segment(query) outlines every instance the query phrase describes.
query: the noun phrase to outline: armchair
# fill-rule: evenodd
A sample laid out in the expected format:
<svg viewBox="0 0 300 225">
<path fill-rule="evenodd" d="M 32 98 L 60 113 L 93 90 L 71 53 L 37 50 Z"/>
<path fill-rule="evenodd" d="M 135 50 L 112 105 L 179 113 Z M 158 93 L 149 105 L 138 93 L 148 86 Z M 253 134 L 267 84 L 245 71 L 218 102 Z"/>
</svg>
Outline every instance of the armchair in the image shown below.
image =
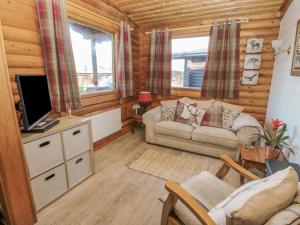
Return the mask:
<svg viewBox="0 0 300 225">
<path fill-rule="evenodd" d="M 208 211 L 210 207 L 208 203 L 215 201 L 222 201 L 222 196 L 216 196 L 216 200 L 207 199 L 203 198 L 204 201 L 200 203 L 191 195 L 180 185 L 172 181 L 167 181 L 165 185 L 166 189 L 169 193 L 168 197 L 164 203 L 162 212 L 161 225 L 191 225 L 194 217 L 194 221 L 198 220 L 197 222 L 203 225 L 216 225 L 213 220 L 209 217 Z M 224 163 L 220 170 L 216 173 L 215 178 L 207 176 L 215 182 L 221 182 L 231 168 L 243 176 L 251 180 L 256 180 L 260 178 L 258 177 L 242 167 L 229 157 L 225 155 L 221 155 L 220 158 Z M 193 214 L 193 218 L 188 221 L 183 223 L 181 218 L 176 215 L 175 205 L 179 201 Z M 210 189 L 206 192 L 213 192 L 214 186 L 209 185 Z M 192 180 L 189 185 L 193 187 Z M 199 180 L 198 181 L 202 178 L 198 177 L 194 178 Z M 223 189 L 228 189 L 225 185 Z M 230 194 L 230 190 L 228 190 L 227 194 Z M 228 197 L 224 194 L 223 198 Z M 207 180 L 206 176 L 203 181 Z M 192 187 L 190 191 L 193 191 Z M 215 194 L 211 193 L 209 194 Z"/>
</svg>

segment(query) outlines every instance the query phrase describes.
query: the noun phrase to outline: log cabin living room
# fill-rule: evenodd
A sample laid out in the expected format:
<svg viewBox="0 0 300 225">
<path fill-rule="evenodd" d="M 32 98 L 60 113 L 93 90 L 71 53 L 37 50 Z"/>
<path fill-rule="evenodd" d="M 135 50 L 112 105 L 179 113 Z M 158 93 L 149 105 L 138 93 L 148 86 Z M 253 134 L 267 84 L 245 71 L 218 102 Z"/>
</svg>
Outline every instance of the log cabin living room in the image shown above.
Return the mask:
<svg viewBox="0 0 300 225">
<path fill-rule="evenodd" d="M 300 225 L 300 105 L 300 0 L 36 0 L 0 0 L 0 225 L 265 225 Z"/>
</svg>

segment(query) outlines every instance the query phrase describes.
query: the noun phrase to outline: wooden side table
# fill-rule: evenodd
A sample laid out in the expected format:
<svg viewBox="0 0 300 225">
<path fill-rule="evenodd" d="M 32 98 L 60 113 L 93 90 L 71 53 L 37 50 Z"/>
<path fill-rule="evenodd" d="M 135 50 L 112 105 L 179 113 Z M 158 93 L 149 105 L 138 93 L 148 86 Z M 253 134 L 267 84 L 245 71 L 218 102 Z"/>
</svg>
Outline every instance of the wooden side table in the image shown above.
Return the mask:
<svg viewBox="0 0 300 225">
<path fill-rule="evenodd" d="M 265 148 L 264 148 L 257 146 L 253 146 L 253 149 L 247 149 L 244 145 L 240 145 L 240 155 L 239 159 L 240 163 L 244 168 L 248 170 L 252 168 L 258 169 L 260 171 L 264 173 L 265 171 L 266 152 Z M 240 180 L 241 184 L 244 184 L 244 177 L 242 176 L 240 176 Z"/>
<path fill-rule="evenodd" d="M 132 133 L 134 133 L 134 130 L 135 126 L 139 126 L 143 127 L 144 126 L 143 121 L 143 116 L 141 115 L 136 114 L 132 116 L 132 128 L 131 126 L 132 130 L 131 128 Z"/>
</svg>

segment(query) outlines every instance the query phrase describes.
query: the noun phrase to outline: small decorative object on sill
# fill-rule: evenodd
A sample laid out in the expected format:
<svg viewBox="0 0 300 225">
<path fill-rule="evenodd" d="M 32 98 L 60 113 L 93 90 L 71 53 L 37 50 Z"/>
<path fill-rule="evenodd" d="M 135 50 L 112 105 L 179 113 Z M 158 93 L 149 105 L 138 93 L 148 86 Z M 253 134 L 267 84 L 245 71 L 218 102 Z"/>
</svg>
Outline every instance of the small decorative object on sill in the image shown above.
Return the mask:
<svg viewBox="0 0 300 225">
<path fill-rule="evenodd" d="M 286 149 L 292 153 L 293 154 L 295 153 L 294 152 L 289 146 L 287 142 L 289 140 L 289 136 L 287 134 L 286 136 L 287 129 L 287 125 L 283 122 L 278 119 L 272 119 L 272 124 L 271 128 L 264 128 L 263 130 L 263 134 L 258 135 L 265 140 L 266 150 L 266 157 L 269 159 L 278 159 L 278 158 L 283 150 Z"/>
<path fill-rule="evenodd" d="M 72 103 L 69 103 L 67 106 L 68 118 L 71 119 L 72 119 Z"/>
<path fill-rule="evenodd" d="M 139 103 L 141 107 L 139 108 L 138 113 L 140 115 L 144 114 L 147 110 L 147 108 L 151 102 L 152 101 L 152 97 L 151 92 L 140 92 L 139 95 Z"/>
</svg>

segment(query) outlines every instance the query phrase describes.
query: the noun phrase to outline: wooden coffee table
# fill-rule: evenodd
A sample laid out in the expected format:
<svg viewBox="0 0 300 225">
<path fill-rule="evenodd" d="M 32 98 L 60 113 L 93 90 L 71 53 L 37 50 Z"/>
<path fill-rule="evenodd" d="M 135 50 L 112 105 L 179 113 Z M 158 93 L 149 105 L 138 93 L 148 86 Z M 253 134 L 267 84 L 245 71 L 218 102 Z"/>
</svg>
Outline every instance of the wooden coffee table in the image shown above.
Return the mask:
<svg viewBox="0 0 300 225">
<path fill-rule="evenodd" d="M 240 154 L 239 161 L 242 166 L 246 169 L 248 170 L 252 168 L 254 168 L 264 173 L 265 173 L 265 169 L 266 153 L 266 149 L 258 146 L 253 146 L 253 149 L 247 149 L 244 145 L 240 145 Z M 241 184 L 244 184 L 244 177 L 241 176 L 240 179 Z"/>
</svg>

